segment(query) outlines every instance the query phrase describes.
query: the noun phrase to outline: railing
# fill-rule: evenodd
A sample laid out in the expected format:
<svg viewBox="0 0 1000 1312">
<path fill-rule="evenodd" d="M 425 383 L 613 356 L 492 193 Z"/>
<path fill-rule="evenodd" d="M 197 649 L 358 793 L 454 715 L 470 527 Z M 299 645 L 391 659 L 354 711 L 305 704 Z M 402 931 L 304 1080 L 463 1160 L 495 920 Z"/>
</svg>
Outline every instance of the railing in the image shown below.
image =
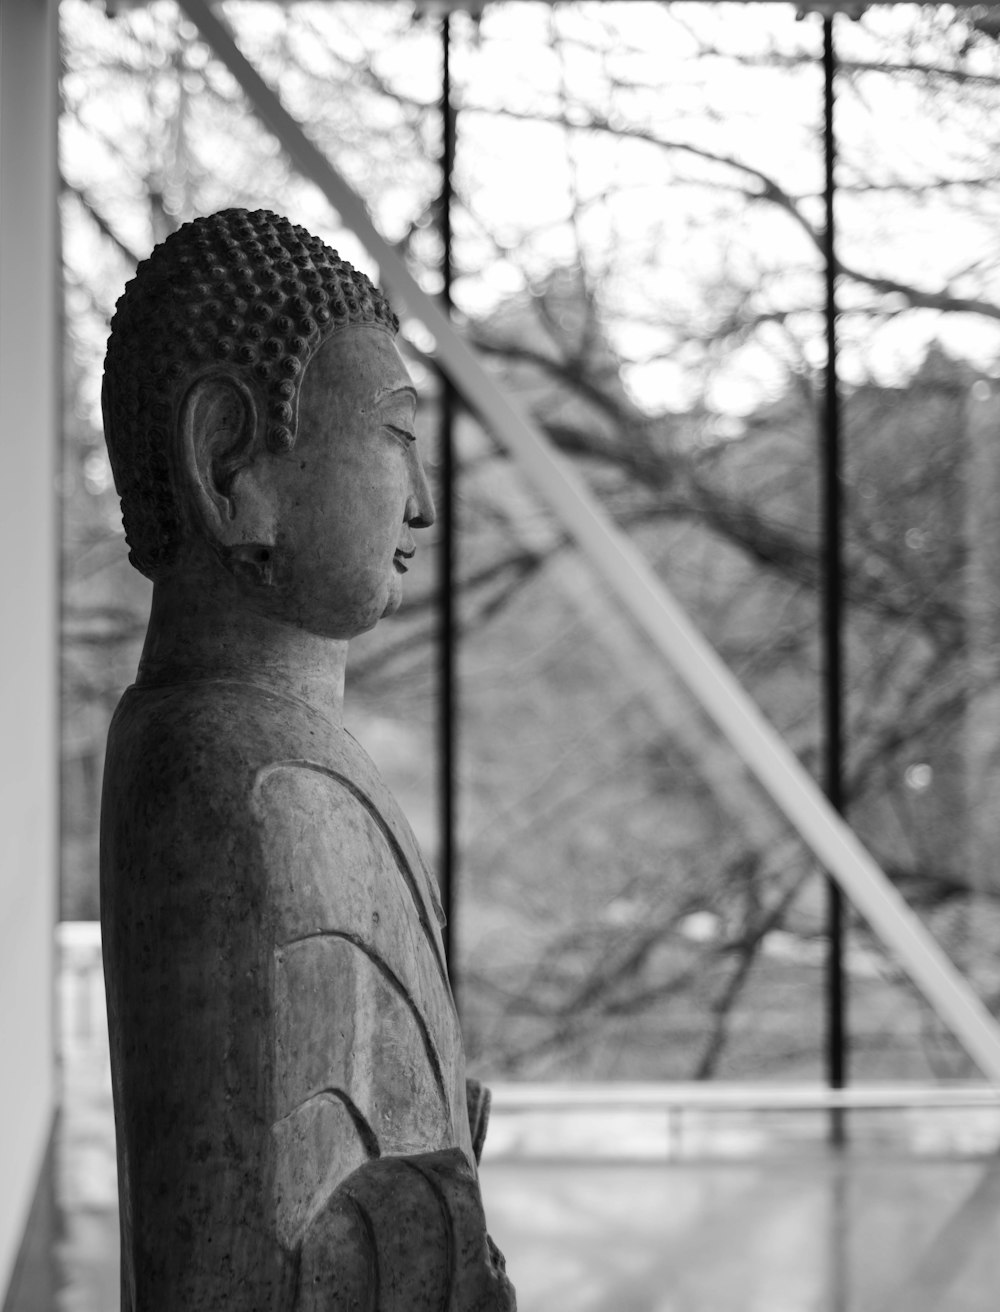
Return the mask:
<svg viewBox="0 0 1000 1312">
<path fill-rule="evenodd" d="M 57 1032 L 61 1052 L 93 1050 L 96 1054 L 107 1050 L 107 1026 L 100 923 L 90 921 L 62 921 L 56 925 L 56 986 Z"/>
<path fill-rule="evenodd" d="M 606 1083 L 584 1084 L 494 1084 L 493 1117 L 487 1142 L 493 1159 L 625 1159 L 666 1162 L 773 1157 L 790 1153 L 825 1154 L 829 1149 L 827 1112 L 837 1109 L 851 1116 L 851 1142 L 866 1152 L 941 1157 L 989 1157 L 1000 1151 L 1000 1093 L 990 1085 L 932 1086 L 910 1083 L 832 1090 L 816 1084 L 712 1083 Z"/>
<path fill-rule="evenodd" d="M 597 1082 L 568 1084 L 502 1083 L 492 1085 L 493 1109 L 502 1113 L 595 1110 L 684 1110 L 761 1112 L 851 1110 L 856 1111 L 988 1108 L 1000 1111 L 1000 1090 L 988 1084 L 931 1086 L 915 1083 L 864 1086 L 836 1089 L 808 1084 L 673 1082 Z"/>
</svg>

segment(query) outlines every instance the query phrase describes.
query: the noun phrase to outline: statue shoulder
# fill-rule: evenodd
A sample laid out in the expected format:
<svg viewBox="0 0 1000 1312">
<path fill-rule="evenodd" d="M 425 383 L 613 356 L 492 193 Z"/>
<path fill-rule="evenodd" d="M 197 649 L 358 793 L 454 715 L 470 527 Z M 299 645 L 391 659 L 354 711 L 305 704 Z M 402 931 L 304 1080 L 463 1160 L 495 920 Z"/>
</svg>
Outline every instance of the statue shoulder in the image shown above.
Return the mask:
<svg viewBox="0 0 1000 1312">
<path fill-rule="evenodd" d="M 193 844 L 203 855 L 221 847 L 232 853 L 237 847 L 263 878 L 279 870 L 288 873 L 302 908 L 312 908 L 313 875 L 322 870 L 318 886 L 342 899 L 378 869 L 392 872 L 410 892 L 421 924 L 436 936 L 442 917 L 434 885 L 409 827 L 374 765 L 350 735 L 302 703 L 259 686 L 228 680 L 205 680 L 182 684 L 132 688 L 122 698 L 110 727 L 105 774 L 103 827 L 110 854 L 118 830 L 129 830 L 129 849 L 151 845 L 163 853 L 165 832 L 171 835 L 170 849 L 179 857 Z"/>
<path fill-rule="evenodd" d="M 326 788 L 340 794 L 347 812 L 358 807 L 382 817 L 394 843 L 404 849 L 408 860 L 422 860 L 408 825 L 373 763 L 349 733 L 300 700 L 261 685 L 222 679 L 130 688 L 121 699 L 112 720 L 108 740 L 109 769 L 121 785 L 138 776 L 155 775 L 161 788 L 188 787 L 207 798 L 243 785 L 248 797 L 265 793 L 267 779 L 279 774 L 282 788 L 309 792 L 321 776 Z"/>
<path fill-rule="evenodd" d="M 186 778 L 193 763 L 203 770 L 225 768 L 253 775 L 266 761 L 292 755 L 308 756 L 330 734 L 333 727 L 304 704 L 253 684 L 221 679 L 174 684 L 133 686 L 122 696 L 110 725 L 108 744 L 111 756 L 140 767 L 156 758 L 156 768 L 168 778 L 176 775 Z"/>
</svg>

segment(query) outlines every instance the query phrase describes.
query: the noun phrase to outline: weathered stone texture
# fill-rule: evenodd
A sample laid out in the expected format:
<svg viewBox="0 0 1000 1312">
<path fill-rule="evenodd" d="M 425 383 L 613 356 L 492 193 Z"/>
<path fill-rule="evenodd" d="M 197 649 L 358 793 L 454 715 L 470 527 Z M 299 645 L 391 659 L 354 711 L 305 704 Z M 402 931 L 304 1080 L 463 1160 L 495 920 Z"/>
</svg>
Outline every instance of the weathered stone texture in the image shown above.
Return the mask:
<svg viewBox="0 0 1000 1312">
<path fill-rule="evenodd" d="M 461 1038 L 447 977 L 436 889 L 408 826 L 370 760 L 341 725 L 346 640 L 397 607 L 415 529 L 432 521 L 433 509 L 412 433 L 414 396 L 392 337 L 393 320 L 372 296 L 346 297 L 344 315 L 287 346 L 293 401 L 273 402 L 274 378 L 227 354 L 172 356 L 157 386 L 132 387 L 126 408 L 113 402 L 129 375 L 129 351 L 144 350 L 142 277 L 138 309 L 116 315 L 105 395 L 109 442 L 155 596 L 137 683 L 124 694 L 110 730 L 102 818 L 102 917 L 119 1159 L 123 1312 L 507 1312 L 515 1298 L 486 1231 L 475 1169 L 489 1108 L 485 1091 L 466 1083 Z M 177 279 L 193 275 L 182 259 L 259 260 L 253 243 L 231 245 L 241 222 L 224 216 L 179 233 Z M 285 243 L 303 286 L 322 290 L 325 273 L 309 280 L 317 245 L 269 216 L 249 218 Z M 147 397 L 163 445 L 139 444 L 142 468 L 129 469 L 130 432 Z M 220 314 L 238 294 L 209 266 Z M 282 441 L 271 441 L 275 403 L 288 409 Z M 169 297 L 174 283 L 161 277 L 154 294 Z M 138 487 L 153 477 L 169 488 Z"/>
</svg>

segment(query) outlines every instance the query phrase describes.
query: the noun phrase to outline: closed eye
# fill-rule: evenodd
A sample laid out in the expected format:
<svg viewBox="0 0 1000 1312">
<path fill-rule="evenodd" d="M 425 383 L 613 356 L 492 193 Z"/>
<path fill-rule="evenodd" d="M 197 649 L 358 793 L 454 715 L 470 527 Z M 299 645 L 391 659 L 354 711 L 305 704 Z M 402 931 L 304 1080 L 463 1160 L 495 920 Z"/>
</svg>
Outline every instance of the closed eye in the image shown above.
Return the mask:
<svg viewBox="0 0 1000 1312">
<path fill-rule="evenodd" d="M 410 430 L 393 425 L 385 425 L 386 430 L 407 446 L 416 441 L 416 434 Z"/>
</svg>

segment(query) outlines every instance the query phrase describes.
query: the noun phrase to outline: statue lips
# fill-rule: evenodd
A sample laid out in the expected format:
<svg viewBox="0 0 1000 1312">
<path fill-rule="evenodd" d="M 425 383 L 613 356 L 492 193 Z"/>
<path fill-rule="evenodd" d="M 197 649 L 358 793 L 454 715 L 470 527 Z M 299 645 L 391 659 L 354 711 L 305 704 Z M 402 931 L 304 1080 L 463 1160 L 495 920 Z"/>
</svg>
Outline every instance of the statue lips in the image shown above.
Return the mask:
<svg viewBox="0 0 1000 1312">
<path fill-rule="evenodd" d="M 398 573 L 403 573 L 407 572 L 407 566 L 405 561 L 411 559 L 415 553 L 415 546 L 408 549 L 401 547 L 397 547 L 393 560 L 394 567 Z"/>
</svg>

